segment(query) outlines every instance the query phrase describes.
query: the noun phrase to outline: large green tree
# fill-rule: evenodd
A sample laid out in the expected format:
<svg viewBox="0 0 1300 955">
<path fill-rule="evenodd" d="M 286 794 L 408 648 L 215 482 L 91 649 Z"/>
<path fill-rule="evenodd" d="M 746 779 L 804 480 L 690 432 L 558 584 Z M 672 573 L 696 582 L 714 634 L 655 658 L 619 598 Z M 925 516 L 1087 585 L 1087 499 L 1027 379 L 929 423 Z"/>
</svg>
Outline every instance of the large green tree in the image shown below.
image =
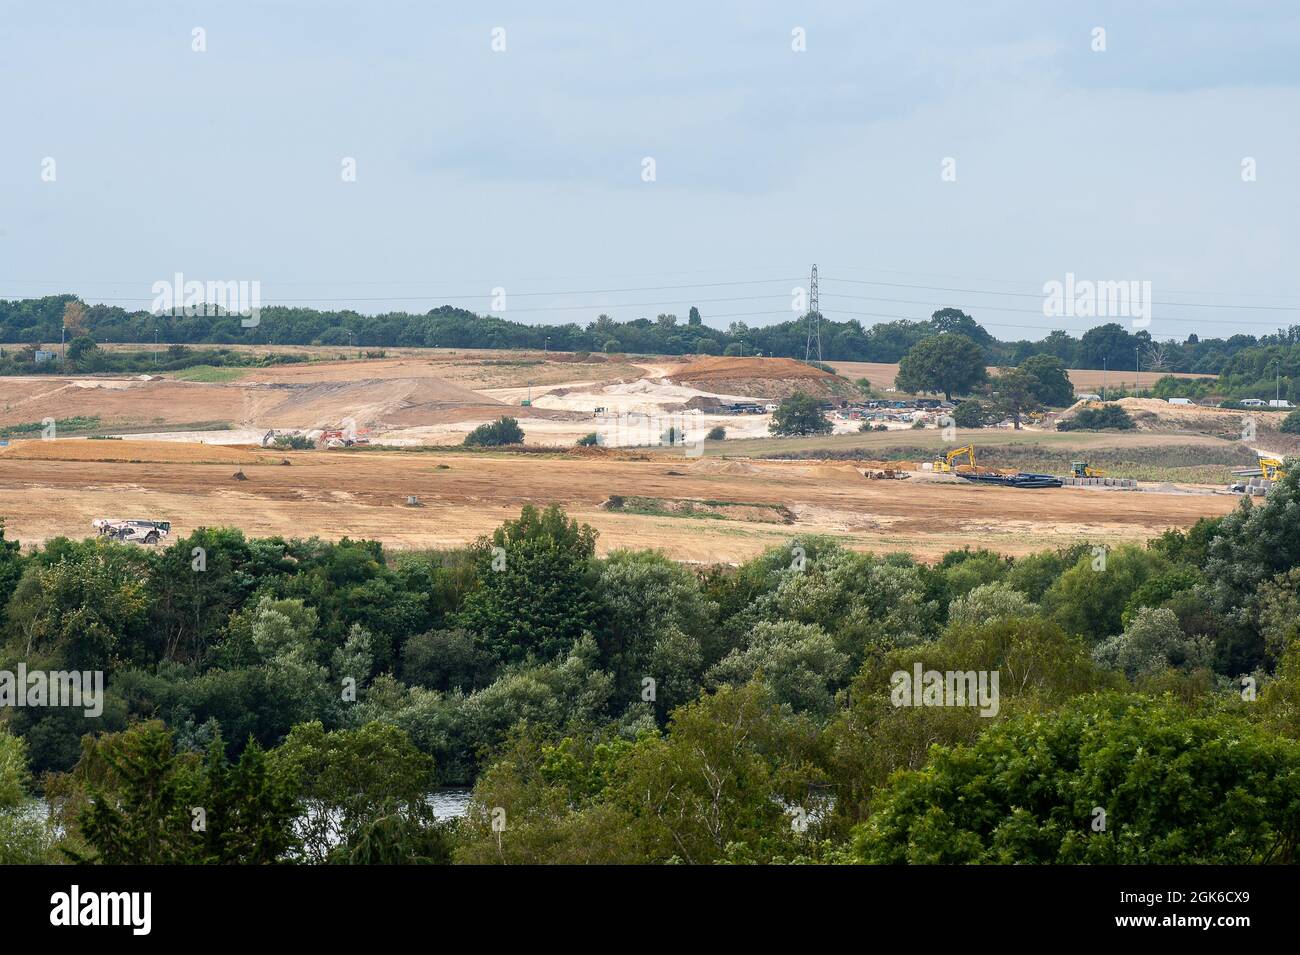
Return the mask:
<svg viewBox="0 0 1300 955">
<path fill-rule="evenodd" d="M 1029 372 L 1022 368 L 1003 369 L 990 384 L 996 406 L 1000 412 L 1013 420 L 1015 429 L 1020 430 L 1022 416 L 1027 412 L 1036 410 L 1041 406 L 1036 395 L 1037 379 Z"/>
<path fill-rule="evenodd" d="M 952 332 L 926 338 L 915 344 L 900 361 L 895 386 L 900 390 L 910 392 L 942 392 L 949 401 L 954 394 L 964 394 L 987 379 L 986 358 L 983 349 L 975 342 L 963 334 Z"/>
<path fill-rule="evenodd" d="M 769 428 L 772 434 L 783 436 L 801 436 L 831 433 L 833 426 L 823 413 L 816 398 L 803 392 L 798 392 L 781 401 L 773 415 Z"/>
<path fill-rule="evenodd" d="M 1033 378 L 1032 395 L 1041 404 L 1052 407 L 1066 407 L 1074 402 L 1074 388 L 1068 376 L 1064 362 L 1058 356 L 1047 354 L 1036 354 L 1025 359 L 1018 367 Z"/>
<path fill-rule="evenodd" d="M 579 636 L 593 627 L 597 606 L 594 559 L 596 531 L 569 518 L 557 504 L 540 511 L 526 504 L 517 520 L 508 522 L 475 546 L 479 586 L 467 597 L 459 617 L 461 625 L 475 632 L 496 660 L 520 660 L 532 654 L 547 660 L 567 650 Z"/>
<path fill-rule="evenodd" d="M 76 815 L 76 825 L 88 851 L 70 853 L 79 860 L 116 864 L 265 864 L 281 861 L 296 845 L 294 830 L 296 783 L 293 774 L 276 771 L 258 745 L 251 743 L 234 766 L 227 761 L 219 734 L 213 738 L 205 757 L 175 750 L 173 732 L 157 720 L 136 724 L 125 732 L 86 739 L 81 760 L 68 778 L 55 787 L 65 800 L 82 807 Z"/>
</svg>

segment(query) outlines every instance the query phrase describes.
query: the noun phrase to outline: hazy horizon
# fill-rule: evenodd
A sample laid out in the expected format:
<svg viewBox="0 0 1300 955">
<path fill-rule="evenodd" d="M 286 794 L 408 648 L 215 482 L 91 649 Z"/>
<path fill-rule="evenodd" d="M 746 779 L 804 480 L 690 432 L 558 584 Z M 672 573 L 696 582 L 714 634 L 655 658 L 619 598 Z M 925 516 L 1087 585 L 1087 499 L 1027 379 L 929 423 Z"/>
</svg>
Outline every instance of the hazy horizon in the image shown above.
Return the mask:
<svg viewBox="0 0 1300 955">
<path fill-rule="evenodd" d="M 0 155 L 0 299 L 70 292 L 90 302 L 149 308 L 152 283 L 173 277 L 260 281 L 263 304 L 421 312 L 445 303 L 528 323 L 589 322 L 603 311 L 620 321 L 698 306 L 707 325 L 766 325 L 793 317 L 791 292 L 818 263 L 824 316 L 868 325 L 960 306 L 1001 340 L 1036 339 L 1059 327 L 1076 335 L 1107 318 L 1042 316 L 1043 283 L 1066 279 L 1151 282 L 1155 339 L 1265 334 L 1300 320 L 1300 287 L 1288 274 L 1300 248 L 1291 226 L 1300 144 L 1299 12 L 1280 4 L 1095 4 L 1085 11 L 1009 1 L 986 8 L 827 4 L 793 11 L 771 3 L 541 11 L 513 2 L 464 13 L 405 3 L 365 5 L 279 1 L 252 7 L 192 3 L 5 3 L 0 46 L 7 148 Z M 491 308 L 495 288 L 506 289 L 505 311 Z"/>
</svg>

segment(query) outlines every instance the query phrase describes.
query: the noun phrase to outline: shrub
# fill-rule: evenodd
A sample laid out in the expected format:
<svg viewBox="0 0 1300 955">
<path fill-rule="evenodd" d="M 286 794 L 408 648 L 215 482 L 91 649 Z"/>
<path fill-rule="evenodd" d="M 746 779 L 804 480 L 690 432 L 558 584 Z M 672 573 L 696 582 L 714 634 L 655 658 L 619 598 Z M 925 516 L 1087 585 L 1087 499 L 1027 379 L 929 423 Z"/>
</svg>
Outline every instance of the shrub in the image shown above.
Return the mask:
<svg viewBox="0 0 1300 955">
<path fill-rule="evenodd" d="M 283 449 L 298 450 L 308 450 L 314 448 L 315 444 L 311 439 L 304 435 L 277 435 L 273 442 L 275 447 Z"/>
<path fill-rule="evenodd" d="M 1280 431 L 1288 433 L 1300 433 L 1300 408 L 1288 414 L 1280 426 Z"/>
<path fill-rule="evenodd" d="M 706 436 L 706 440 L 724 440 L 726 437 L 726 430 L 724 426 L 718 425 L 710 429 Z"/>
<path fill-rule="evenodd" d="M 523 443 L 524 435 L 516 419 L 509 417 L 503 417 L 494 423 L 481 425 L 465 437 L 463 444 L 468 447 L 479 446 L 486 447 L 519 444 Z"/>
<path fill-rule="evenodd" d="M 1133 430 L 1136 426 L 1128 413 L 1122 406 L 1108 403 L 1101 408 L 1083 408 L 1071 418 L 1057 423 L 1057 431 L 1088 430 Z"/>
<path fill-rule="evenodd" d="M 596 432 L 591 432 L 578 439 L 577 445 L 583 447 L 596 446 L 598 443 L 598 436 Z"/>
</svg>

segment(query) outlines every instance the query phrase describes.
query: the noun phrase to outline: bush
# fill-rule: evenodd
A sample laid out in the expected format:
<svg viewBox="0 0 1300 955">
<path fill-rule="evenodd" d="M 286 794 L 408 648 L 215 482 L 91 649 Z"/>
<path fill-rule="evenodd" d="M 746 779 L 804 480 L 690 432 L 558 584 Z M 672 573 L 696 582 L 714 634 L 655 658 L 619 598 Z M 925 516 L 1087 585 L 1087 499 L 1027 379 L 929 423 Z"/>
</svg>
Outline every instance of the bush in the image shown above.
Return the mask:
<svg viewBox="0 0 1300 955">
<path fill-rule="evenodd" d="M 598 436 L 596 432 L 591 432 L 577 440 L 577 445 L 583 447 L 596 446 L 598 443 Z"/>
<path fill-rule="evenodd" d="M 1101 408 L 1083 408 L 1071 418 L 1057 423 L 1057 431 L 1088 430 L 1133 430 L 1136 426 L 1128 413 L 1122 406 L 1108 403 Z"/>
<path fill-rule="evenodd" d="M 467 435 L 463 443 L 467 447 L 480 446 L 484 447 L 523 444 L 524 435 L 516 419 L 509 417 L 504 417 L 492 424 L 481 425 Z"/>
<path fill-rule="evenodd" d="M 295 450 L 309 450 L 315 447 L 314 443 L 311 439 L 304 435 L 279 435 L 274 438 L 273 444 L 277 448 Z"/>
<path fill-rule="evenodd" d="M 1300 433 L 1300 408 L 1288 414 L 1280 426 L 1280 431 L 1288 433 Z"/>
<path fill-rule="evenodd" d="M 706 440 L 716 440 L 718 441 L 726 439 L 726 430 L 724 426 L 719 425 L 710 429 L 706 436 Z"/>
</svg>

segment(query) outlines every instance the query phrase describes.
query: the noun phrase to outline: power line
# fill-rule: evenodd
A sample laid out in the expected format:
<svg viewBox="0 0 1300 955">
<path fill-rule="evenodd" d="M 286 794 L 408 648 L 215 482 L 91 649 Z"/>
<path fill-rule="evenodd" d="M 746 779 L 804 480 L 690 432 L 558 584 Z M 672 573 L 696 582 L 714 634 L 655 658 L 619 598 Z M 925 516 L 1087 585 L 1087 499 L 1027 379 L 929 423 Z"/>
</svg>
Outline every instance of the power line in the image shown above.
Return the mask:
<svg viewBox="0 0 1300 955">
<path fill-rule="evenodd" d="M 1019 285 L 1041 290 L 1042 282 L 1036 282 L 948 273 L 882 269 L 859 266 L 845 266 L 849 270 L 872 272 L 889 275 L 922 276 L 1011 285 Z M 1300 293 L 1272 293 L 1233 291 L 1193 290 L 1174 288 L 1167 288 L 1167 292 L 1175 294 L 1213 296 L 1232 296 L 1246 298 L 1300 299 Z"/>
<path fill-rule="evenodd" d="M 833 279 L 831 281 L 842 281 L 847 283 L 899 288 L 952 292 L 964 294 L 978 294 L 1043 299 L 1043 293 L 1015 292 L 947 287 L 850 279 Z M 1198 303 L 1167 301 L 1160 304 L 1169 306 L 1203 308 L 1224 308 L 1254 310 L 1300 311 L 1300 306 L 1247 305 L 1212 303 Z"/>
</svg>

